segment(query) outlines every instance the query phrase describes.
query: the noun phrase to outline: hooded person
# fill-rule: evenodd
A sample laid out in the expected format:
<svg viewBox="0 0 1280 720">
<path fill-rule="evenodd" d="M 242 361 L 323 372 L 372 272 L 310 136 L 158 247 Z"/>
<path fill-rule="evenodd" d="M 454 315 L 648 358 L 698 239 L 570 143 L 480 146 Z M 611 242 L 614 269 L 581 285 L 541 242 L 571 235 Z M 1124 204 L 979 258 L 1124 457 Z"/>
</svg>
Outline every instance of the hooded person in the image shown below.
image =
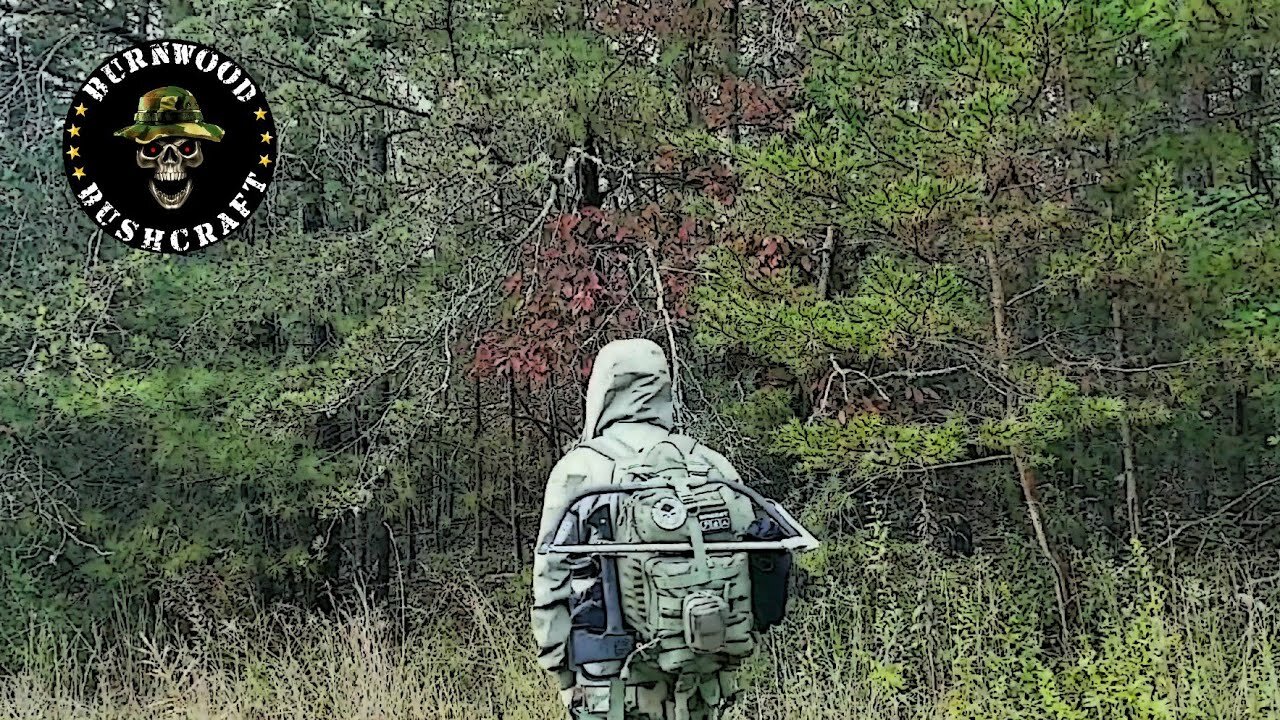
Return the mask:
<svg viewBox="0 0 1280 720">
<path fill-rule="evenodd" d="M 539 536 L 544 539 L 559 530 L 557 542 L 565 540 L 569 529 L 554 526 L 564 516 L 582 487 L 611 482 L 615 461 L 588 445 L 599 437 L 640 454 L 667 438 L 675 428 L 671 377 L 662 347 L 646 339 L 627 339 L 608 343 L 597 355 L 587 389 L 583 429 L 579 443 L 554 466 L 547 484 Z M 573 579 L 574 562 L 564 556 L 536 554 L 534 558 L 532 628 L 538 645 L 540 666 L 556 675 L 562 696 L 573 720 L 608 720 L 610 697 L 609 682 L 597 678 L 617 676 L 622 669 L 622 661 L 595 663 L 579 674 L 569 667 L 570 597 L 591 582 Z M 731 677 L 710 679 L 717 687 L 685 710 L 676 713 L 674 678 L 649 677 L 645 682 L 628 682 L 624 690 L 626 718 L 641 720 L 676 720 L 677 714 L 698 720 L 714 717 L 717 709 L 704 698 L 727 699 L 736 691 Z M 738 480 L 737 472 L 723 456 L 698 443 L 694 451 L 700 461 L 718 469 L 726 479 Z M 574 504 L 574 512 L 583 518 L 591 512 L 590 500 Z M 616 503 L 616 497 L 594 501 Z"/>
</svg>

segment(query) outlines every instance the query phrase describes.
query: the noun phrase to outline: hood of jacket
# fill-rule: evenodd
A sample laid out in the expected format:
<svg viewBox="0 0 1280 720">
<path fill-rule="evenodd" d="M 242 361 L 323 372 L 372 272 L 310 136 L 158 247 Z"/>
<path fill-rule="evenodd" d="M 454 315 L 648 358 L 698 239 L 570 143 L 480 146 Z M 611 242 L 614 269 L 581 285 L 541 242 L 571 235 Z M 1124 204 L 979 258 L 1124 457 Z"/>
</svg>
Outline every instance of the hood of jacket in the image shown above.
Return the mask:
<svg viewBox="0 0 1280 720">
<path fill-rule="evenodd" d="M 674 427 L 671 378 L 664 352 L 659 345 L 647 339 L 627 339 L 614 341 L 604 346 L 596 357 L 587 390 L 582 440 L 586 441 L 600 435 L 604 429 L 615 423 L 648 423 L 670 430 Z"/>
</svg>

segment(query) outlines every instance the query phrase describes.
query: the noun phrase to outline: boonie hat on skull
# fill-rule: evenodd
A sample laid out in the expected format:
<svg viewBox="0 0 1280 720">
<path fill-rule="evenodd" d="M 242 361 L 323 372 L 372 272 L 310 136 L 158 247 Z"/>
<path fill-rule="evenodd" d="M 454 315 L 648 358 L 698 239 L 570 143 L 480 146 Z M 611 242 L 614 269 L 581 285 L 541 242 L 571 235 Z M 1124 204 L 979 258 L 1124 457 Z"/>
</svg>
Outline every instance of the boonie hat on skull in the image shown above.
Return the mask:
<svg viewBox="0 0 1280 720">
<path fill-rule="evenodd" d="M 216 142 L 220 141 L 224 133 L 223 129 L 213 123 L 206 123 L 195 97 L 185 89 L 175 86 L 166 86 L 149 91 L 140 98 L 137 111 L 134 116 L 134 124 L 117 131 L 113 135 L 134 139 L 139 143 L 148 143 L 157 138 L 168 137 L 185 137 Z"/>
</svg>

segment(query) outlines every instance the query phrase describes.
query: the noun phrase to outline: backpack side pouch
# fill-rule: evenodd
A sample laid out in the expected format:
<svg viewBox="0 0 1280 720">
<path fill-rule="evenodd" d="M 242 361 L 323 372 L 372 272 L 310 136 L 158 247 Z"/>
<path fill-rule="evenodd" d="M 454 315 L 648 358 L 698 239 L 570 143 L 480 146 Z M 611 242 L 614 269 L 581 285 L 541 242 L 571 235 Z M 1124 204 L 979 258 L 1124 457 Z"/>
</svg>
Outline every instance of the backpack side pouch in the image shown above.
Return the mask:
<svg viewBox="0 0 1280 720">
<path fill-rule="evenodd" d="M 749 552 L 749 571 L 752 590 L 751 601 L 756 631 L 764 632 L 774 625 L 780 624 L 785 616 L 789 593 L 789 578 L 792 565 L 792 554 L 785 550 L 767 550 Z M 788 535 L 772 518 L 762 517 L 753 522 L 744 534 L 743 540 L 774 541 L 783 539 Z"/>
</svg>

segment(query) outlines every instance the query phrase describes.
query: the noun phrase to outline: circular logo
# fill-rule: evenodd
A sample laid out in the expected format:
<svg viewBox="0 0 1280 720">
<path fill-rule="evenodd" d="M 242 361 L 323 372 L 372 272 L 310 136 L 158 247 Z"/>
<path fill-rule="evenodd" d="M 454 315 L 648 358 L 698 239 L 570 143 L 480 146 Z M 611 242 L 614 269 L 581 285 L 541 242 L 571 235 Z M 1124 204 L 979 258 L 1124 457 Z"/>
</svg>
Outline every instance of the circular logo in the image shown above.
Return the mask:
<svg viewBox="0 0 1280 720">
<path fill-rule="evenodd" d="M 73 99 L 61 132 L 64 167 L 77 203 L 102 230 L 133 248 L 162 253 L 189 253 L 221 241 L 242 227 L 260 204 L 272 178 L 277 158 L 275 126 L 264 93 L 244 68 L 215 49 L 187 41 L 161 40 L 130 48 L 108 58 L 88 78 Z"/>
<path fill-rule="evenodd" d="M 659 499 L 652 507 L 652 518 L 655 525 L 660 529 L 670 531 L 680 528 L 685 522 L 688 516 L 687 509 L 679 499 L 672 497 Z"/>
</svg>

